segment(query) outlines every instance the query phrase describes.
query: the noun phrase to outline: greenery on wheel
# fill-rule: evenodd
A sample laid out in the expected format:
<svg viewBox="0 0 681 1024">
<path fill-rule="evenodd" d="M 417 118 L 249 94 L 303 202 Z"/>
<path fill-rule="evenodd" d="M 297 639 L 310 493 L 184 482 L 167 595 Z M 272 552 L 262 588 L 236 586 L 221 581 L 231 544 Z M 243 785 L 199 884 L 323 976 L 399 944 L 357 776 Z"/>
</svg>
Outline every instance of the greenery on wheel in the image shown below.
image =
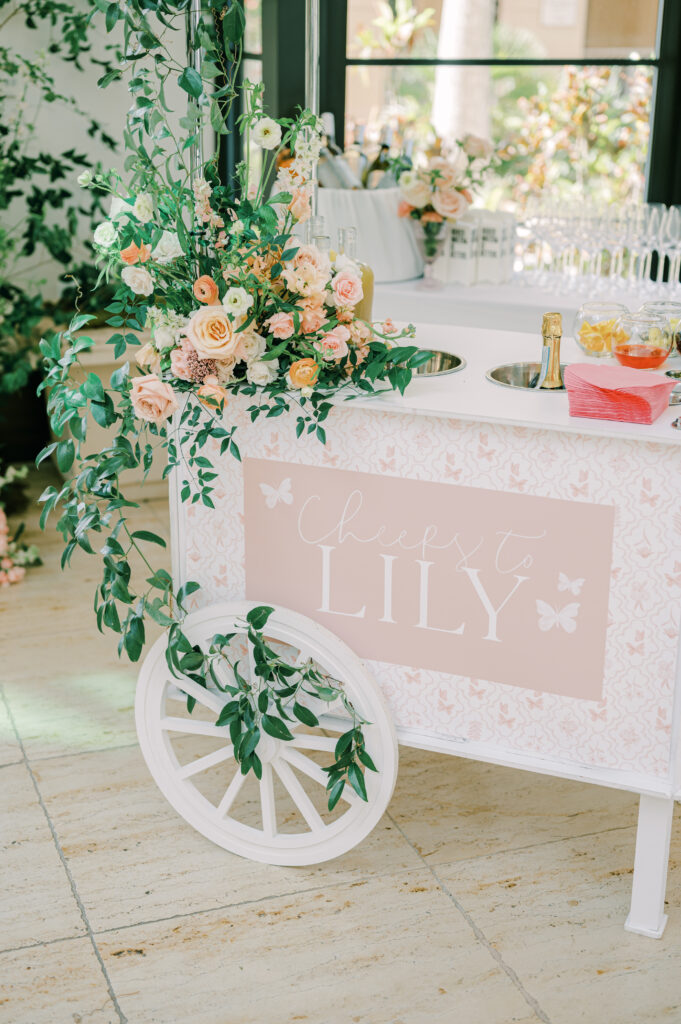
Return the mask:
<svg viewBox="0 0 681 1024">
<path fill-rule="evenodd" d="M 310 707 L 310 702 L 332 705 L 338 702 L 352 724 L 336 741 L 334 763 L 323 769 L 328 775 L 327 789 L 329 811 L 334 808 L 348 783 L 365 802 L 367 798 L 364 770 L 377 771 L 366 749 L 362 727 L 365 723 L 347 697 L 341 684 L 321 671 L 311 658 L 300 664 L 292 664 L 276 652 L 264 631 L 274 608 L 258 605 L 249 611 L 243 624 L 252 653 L 252 667 L 245 668 L 240 659 L 234 659 L 231 648 L 236 633 L 214 635 L 206 652 L 191 644 L 176 624 L 170 628 L 171 640 L 165 652 L 168 664 L 173 675 L 183 675 L 204 687 L 210 682 L 229 698 L 216 720 L 217 726 L 228 726 L 235 757 L 244 776 L 251 770 L 259 780 L 262 776 L 262 763 L 257 751 L 263 733 L 281 741 L 293 741 L 293 730 L 298 723 L 312 728 L 320 726 L 320 720 Z M 191 714 L 195 704 L 195 697 L 187 696 L 187 707 Z M 229 667 L 232 683 L 225 682 L 225 667 Z"/>
</svg>

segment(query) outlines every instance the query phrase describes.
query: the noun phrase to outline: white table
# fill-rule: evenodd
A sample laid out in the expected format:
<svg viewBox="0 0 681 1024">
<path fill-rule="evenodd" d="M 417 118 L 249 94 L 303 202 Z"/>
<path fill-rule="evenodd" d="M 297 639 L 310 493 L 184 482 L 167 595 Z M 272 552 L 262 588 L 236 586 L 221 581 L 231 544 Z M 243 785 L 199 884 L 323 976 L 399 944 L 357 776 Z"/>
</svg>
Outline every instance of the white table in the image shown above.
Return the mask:
<svg viewBox="0 0 681 1024">
<path fill-rule="evenodd" d="M 635 292 L 616 290 L 603 295 L 590 294 L 586 289 L 571 291 L 544 290 L 533 287 L 525 287 L 516 282 L 502 284 L 450 285 L 432 291 L 419 288 L 419 279 L 391 284 L 376 284 L 374 302 L 374 319 L 382 319 L 388 316 L 401 321 L 416 320 L 421 323 L 438 323 L 540 333 L 542 313 L 554 310 L 563 314 L 564 335 L 571 335 L 574 316 L 584 301 L 606 299 L 621 303 L 631 310 L 639 309 L 646 297 Z"/>
</svg>

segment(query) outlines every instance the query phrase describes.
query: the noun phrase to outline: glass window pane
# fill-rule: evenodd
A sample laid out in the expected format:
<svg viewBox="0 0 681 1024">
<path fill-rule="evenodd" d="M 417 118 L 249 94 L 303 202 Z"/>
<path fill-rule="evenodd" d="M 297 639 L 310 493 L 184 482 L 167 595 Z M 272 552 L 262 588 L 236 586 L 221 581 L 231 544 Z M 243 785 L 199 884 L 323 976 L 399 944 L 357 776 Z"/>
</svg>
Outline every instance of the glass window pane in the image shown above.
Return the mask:
<svg viewBox="0 0 681 1024">
<path fill-rule="evenodd" d="M 654 56 L 659 0 L 389 0 L 348 0 L 348 56 L 354 58 L 419 57 L 450 59 L 503 57 L 520 58 L 578 59 L 597 57 L 629 57 L 633 52 L 645 57 Z"/>
<path fill-rule="evenodd" d="M 467 67 L 347 67 L 347 141 L 352 140 L 356 124 L 365 124 L 369 147 L 376 146 L 384 126 L 393 128 L 396 147 L 413 138 L 417 149 L 432 145 L 436 135 L 445 143 L 468 132 L 491 138 L 500 154 L 498 173 L 485 198 L 490 206 L 522 206 L 528 198 L 550 188 L 552 196 L 583 196 L 605 200 L 643 197 L 654 69 L 644 66 L 563 66 Z"/>
<path fill-rule="evenodd" d="M 246 52 L 254 54 L 262 54 L 262 0 L 244 0 L 245 21 L 244 48 Z"/>
</svg>

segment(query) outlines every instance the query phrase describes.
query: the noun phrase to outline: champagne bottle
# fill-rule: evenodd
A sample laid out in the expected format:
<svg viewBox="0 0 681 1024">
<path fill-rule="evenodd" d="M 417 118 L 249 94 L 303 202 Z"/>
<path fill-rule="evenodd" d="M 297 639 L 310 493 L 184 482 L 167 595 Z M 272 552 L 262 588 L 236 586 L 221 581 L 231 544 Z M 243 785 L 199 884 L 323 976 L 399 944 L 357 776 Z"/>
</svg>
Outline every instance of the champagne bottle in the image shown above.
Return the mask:
<svg viewBox="0 0 681 1024">
<path fill-rule="evenodd" d="M 367 264 L 357 259 L 357 230 L 353 227 L 348 227 L 342 232 L 341 241 L 343 254 L 355 263 L 359 267 L 362 283 L 363 297 L 355 307 L 355 316 L 371 324 L 374 289 L 374 272 Z"/>
<path fill-rule="evenodd" d="M 326 112 L 321 115 L 325 132 L 325 136 L 318 163 L 317 176 L 321 187 L 348 188 L 353 189 L 362 187 L 361 179 L 351 170 L 335 140 L 335 121 L 333 113 Z"/>
<path fill-rule="evenodd" d="M 383 177 L 389 169 L 389 155 L 392 142 L 392 128 L 386 127 L 382 135 L 380 147 L 378 154 L 365 170 L 362 181 L 365 188 L 376 188 Z"/>
</svg>

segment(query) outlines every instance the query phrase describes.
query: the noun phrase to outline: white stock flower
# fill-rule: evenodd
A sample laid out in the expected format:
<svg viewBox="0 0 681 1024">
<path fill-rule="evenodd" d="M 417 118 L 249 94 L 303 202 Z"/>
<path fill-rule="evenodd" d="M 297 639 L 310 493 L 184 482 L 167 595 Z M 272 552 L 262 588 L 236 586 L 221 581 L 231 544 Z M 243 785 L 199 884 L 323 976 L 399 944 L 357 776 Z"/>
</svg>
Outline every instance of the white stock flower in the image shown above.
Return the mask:
<svg viewBox="0 0 681 1024">
<path fill-rule="evenodd" d="M 93 179 L 93 175 L 90 170 L 86 169 L 77 177 L 77 182 L 79 186 L 84 188 L 88 186 L 92 183 Z"/>
<path fill-rule="evenodd" d="M 315 133 L 306 133 L 302 132 L 298 136 L 295 143 L 295 156 L 301 160 L 307 162 L 317 160 L 320 154 L 322 141 L 320 136 Z"/>
<path fill-rule="evenodd" d="M 252 132 L 252 138 L 254 143 L 264 149 L 269 150 L 273 149 L 279 146 L 282 134 L 280 125 L 274 120 L 268 117 L 261 117 L 256 123 Z"/>
<path fill-rule="evenodd" d="M 247 367 L 246 375 L 249 382 L 258 386 L 264 386 L 270 383 L 276 378 L 278 370 L 278 360 L 275 359 L 267 361 L 257 361 L 250 363 Z"/>
<path fill-rule="evenodd" d="M 153 216 L 154 210 L 152 197 L 147 193 L 139 193 L 132 208 L 132 213 L 140 222 L 145 223 L 151 220 Z"/>
<path fill-rule="evenodd" d="M 154 286 L 152 277 L 145 268 L 136 265 L 134 266 L 126 266 L 122 271 L 121 276 L 124 283 L 136 294 L 147 296 L 152 294 Z"/>
<path fill-rule="evenodd" d="M 103 248 L 108 249 L 112 247 L 116 242 L 117 238 L 117 231 L 115 225 L 110 221 L 104 221 L 95 229 L 93 237 L 95 244 Z"/>
<path fill-rule="evenodd" d="M 178 235 L 174 232 L 164 230 L 160 239 L 151 254 L 152 258 L 158 263 L 164 265 L 183 255 L 183 251 L 179 241 Z"/>
<path fill-rule="evenodd" d="M 226 311 L 234 317 L 238 317 L 246 315 L 249 309 L 253 304 L 253 299 L 244 288 L 235 286 L 228 288 L 223 300 L 223 306 Z"/>
</svg>

